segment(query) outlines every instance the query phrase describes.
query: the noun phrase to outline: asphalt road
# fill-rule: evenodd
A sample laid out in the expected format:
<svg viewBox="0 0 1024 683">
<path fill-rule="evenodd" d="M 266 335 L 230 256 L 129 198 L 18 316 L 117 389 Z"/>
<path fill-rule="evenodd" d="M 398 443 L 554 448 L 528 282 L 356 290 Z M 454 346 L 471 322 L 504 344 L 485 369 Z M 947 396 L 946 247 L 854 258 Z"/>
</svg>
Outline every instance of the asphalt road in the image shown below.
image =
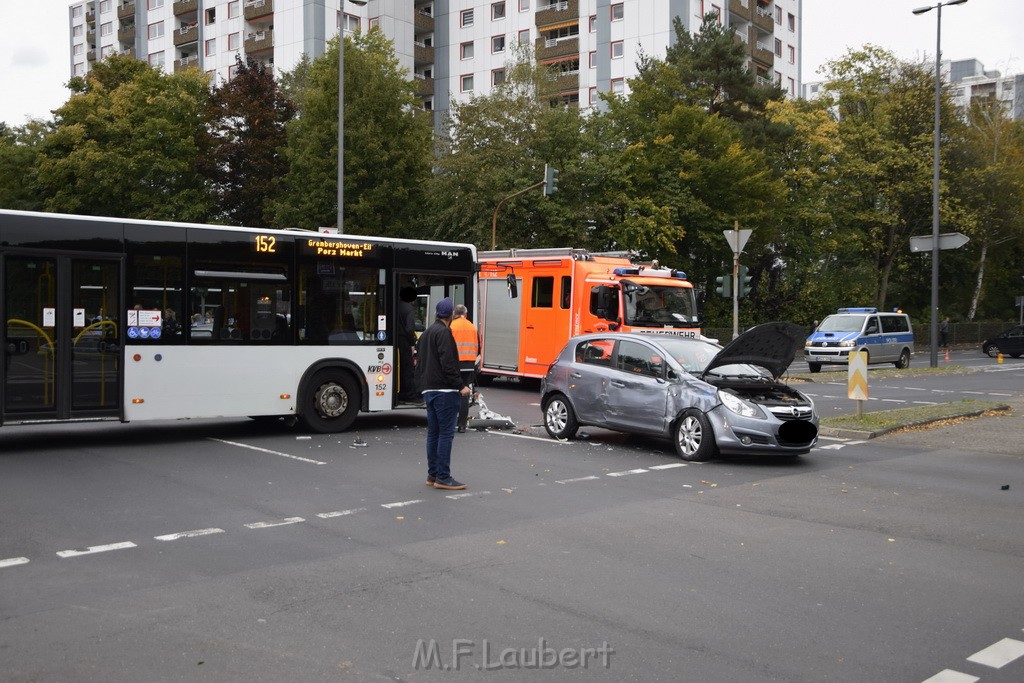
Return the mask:
<svg viewBox="0 0 1024 683">
<path fill-rule="evenodd" d="M 679 462 L 667 444 L 589 428 L 577 442 L 557 443 L 541 436 L 536 392 L 499 382 L 483 392 L 491 410 L 513 417 L 520 429 L 458 435 L 452 471 L 471 486 L 466 492 L 445 492 L 424 487 L 424 416 L 414 409 L 363 417 L 349 434 L 310 437 L 245 421 L 3 428 L 0 432 L 0 681 L 409 681 L 558 678 L 610 681 L 955 681 L 955 671 L 988 683 L 1024 679 L 1024 536 L 1020 535 L 1024 483 L 1021 414 L 932 436 L 896 435 L 868 441 L 824 440 L 806 457 L 788 461 L 735 458 L 698 465 Z M 1023 361 L 1017 369 L 913 381 L 918 390 L 930 392 L 1008 391 L 1017 405 Z M 917 395 L 902 384 L 879 380 L 872 390 Z"/>
</svg>

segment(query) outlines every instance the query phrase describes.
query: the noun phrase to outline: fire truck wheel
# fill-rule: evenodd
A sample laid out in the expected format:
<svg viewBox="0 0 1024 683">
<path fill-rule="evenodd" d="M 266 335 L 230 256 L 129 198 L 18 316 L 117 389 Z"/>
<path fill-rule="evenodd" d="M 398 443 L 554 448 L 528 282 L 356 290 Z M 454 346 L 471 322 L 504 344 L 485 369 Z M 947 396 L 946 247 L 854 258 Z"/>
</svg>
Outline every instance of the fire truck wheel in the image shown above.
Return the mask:
<svg viewBox="0 0 1024 683">
<path fill-rule="evenodd" d="M 564 395 L 556 393 L 547 400 L 544 410 L 544 425 L 546 430 L 551 437 L 557 439 L 573 439 L 578 431 L 579 425 L 573 409 Z"/>
</svg>

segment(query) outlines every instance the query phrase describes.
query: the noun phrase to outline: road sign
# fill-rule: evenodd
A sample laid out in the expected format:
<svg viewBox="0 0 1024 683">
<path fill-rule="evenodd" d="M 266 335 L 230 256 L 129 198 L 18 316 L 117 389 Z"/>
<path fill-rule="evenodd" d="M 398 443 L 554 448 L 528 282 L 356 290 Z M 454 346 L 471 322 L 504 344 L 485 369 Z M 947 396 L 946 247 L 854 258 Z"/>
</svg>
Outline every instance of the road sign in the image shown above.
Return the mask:
<svg viewBox="0 0 1024 683">
<path fill-rule="evenodd" d="M 848 398 L 861 401 L 868 399 L 867 362 L 868 353 L 865 351 L 852 351 L 849 353 L 848 368 Z"/>
<path fill-rule="evenodd" d="M 960 248 L 970 240 L 967 236 L 960 233 L 944 233 L 939 235 L 939 250 Z M 932 251 L 933 243 L 933 238 L 930 234 L 926 236 L 916 236 L 910 238 L 910 248 L 911 252 L 928 252 Z"/>
<path fill-rule="evenodd" d="M 723 233 L 733 253 L 736 254 L 742 253 L 744 247 L 752 232 L 751 228 L 741 230 L 724 230 Z"/>
</svg>

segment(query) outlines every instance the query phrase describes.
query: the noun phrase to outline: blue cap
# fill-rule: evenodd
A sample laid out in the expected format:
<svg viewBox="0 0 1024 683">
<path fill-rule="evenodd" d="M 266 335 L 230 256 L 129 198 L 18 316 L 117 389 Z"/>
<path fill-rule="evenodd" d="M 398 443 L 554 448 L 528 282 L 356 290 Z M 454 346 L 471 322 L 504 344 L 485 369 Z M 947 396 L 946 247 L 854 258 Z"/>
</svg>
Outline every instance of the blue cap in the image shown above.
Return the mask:
<svg viewBox="0 0 1024 683">
<path fill-rule="evenodd" d="M 436 308 L 436 316 L 442 318 L 448 318 L 452 316 L 454 312 L 454 305 L 451 299 L 446 297 L 437 303 Z"/>
</svg>

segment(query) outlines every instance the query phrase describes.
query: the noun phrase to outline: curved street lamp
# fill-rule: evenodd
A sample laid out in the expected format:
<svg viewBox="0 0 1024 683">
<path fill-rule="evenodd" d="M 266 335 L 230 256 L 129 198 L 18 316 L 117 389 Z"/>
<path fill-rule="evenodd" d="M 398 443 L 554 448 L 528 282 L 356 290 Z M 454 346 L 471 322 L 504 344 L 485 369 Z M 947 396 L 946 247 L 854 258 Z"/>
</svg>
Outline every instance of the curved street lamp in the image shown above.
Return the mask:
<svg viewBox="0 0 1024 683">
<path fill-rule="evenodd" d="M 931 312 L 930 331 L 930 367 L 938 367 L 938 328 L 939 306 L 939 243 L 940 225 L 939 212 L 940 190 L 940 117 L 941 95 L 941 11 L 943 6 L 948 6 L 964 4 L 968 0 L 949 0 L 929 6 L 922 7 L 912 10 L 913 15 L 925 14 L 933 9 L 937 9 L 937 26 L 935 76 L 934 129 L 933 156 L 933 205 L 932 250 Z"/>
<path fill-rule="evenodd" d="M 338 86 L 339 93 L 338 98 L 338 147 L 337 194 L 337 211 L 336 226 L 339 234 L 344 234 L 343 215 L 343 201 L 344 153 L 343 149 L 344 139 L 344 48 L 345 18 L 344 7 L 346 1 L 357 6 L 365 6 L 368 0 L 340 0 L 339 5 L 340 16 L 339 31 Z M 957 0 L 963 3 L 967 0 Z"/>
</svg>

